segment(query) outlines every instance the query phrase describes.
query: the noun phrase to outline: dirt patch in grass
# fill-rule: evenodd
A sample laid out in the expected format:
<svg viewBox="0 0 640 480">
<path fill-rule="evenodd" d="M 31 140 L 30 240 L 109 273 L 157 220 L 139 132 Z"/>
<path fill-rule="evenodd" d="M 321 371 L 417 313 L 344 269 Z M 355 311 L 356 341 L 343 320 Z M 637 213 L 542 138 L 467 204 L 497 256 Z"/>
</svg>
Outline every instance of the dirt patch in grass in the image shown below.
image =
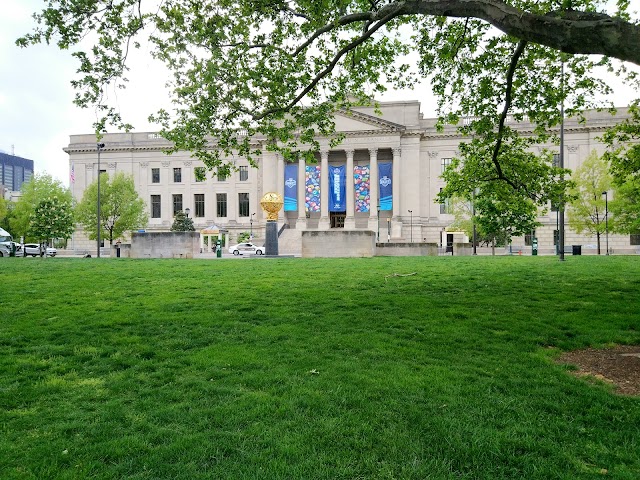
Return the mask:
<svg viewBox="0 0 640 480">
<path fill-rule="evenodd" d="M 595 349 L 589 348 L 565 353 L 557 359 L 558 363 L 577 365 L 578 371 L 571 372 L 577 376 L 587 376 L 596 378 L 615 386 L 616 392 L 625 395 L 640 396 L 640 345 L 634 346 L 617 346 L 606 349 Z"/>
</svg>

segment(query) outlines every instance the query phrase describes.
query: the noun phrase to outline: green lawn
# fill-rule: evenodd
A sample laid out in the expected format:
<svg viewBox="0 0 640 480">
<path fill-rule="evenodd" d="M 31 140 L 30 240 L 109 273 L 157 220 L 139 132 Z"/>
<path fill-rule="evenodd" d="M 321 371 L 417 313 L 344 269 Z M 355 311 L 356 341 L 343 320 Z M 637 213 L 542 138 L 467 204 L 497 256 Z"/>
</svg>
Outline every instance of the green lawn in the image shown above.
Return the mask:
<svg viewBox="0 0 640 480">
<path fill-rule="evenodd" d="M 582 347 L 640 343 L 640 257 L 569 257 L 562 263 L 553 257 L 512 257 L 236 260 L 17 259 L 0 260 L 0 479 L 359 479 L 640 478 L 640 398 L 615 395 L 608 386 L 575 378 L 552 360 L 563 351 Z"/>
</svg>

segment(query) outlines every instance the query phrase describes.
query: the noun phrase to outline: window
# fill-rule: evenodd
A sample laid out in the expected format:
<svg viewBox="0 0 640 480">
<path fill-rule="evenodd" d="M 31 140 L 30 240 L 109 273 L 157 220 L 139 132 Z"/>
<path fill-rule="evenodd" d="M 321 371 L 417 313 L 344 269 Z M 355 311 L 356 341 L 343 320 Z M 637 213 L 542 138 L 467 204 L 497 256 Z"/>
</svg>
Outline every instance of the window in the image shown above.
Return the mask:
<svg viewBox="0 0 640 480">
<path fill-rule="evenodd" d="M 239 181 L 248 181 L 248 166 L 240 166 L 239 169 Z"/>
<path fill-rule="evenodd" d="M 554 153 L 556 154 L 553 154 L 552 166 L 555 167 L 560 167 L 560 154 L 558 153 Z"/>
<path fill-rule="evenodd" d="M 204 217 L 205 215 L 205 205 L 204 194 L 196 194 L 194 195 L 195 217 Z"/>
<path fill-rule="evenodd" d="M 9 188 L 9 189 L 13 189 L 13 167 L 14 166 L 5 164 L 4 167 L 4 175 L 3 184 Z"/>
<path fill-rule="evenodd" d="M 559 245 L 559 230 L 554 230 L 554 245 Z"/>
<path fill-rule="evenodd" d="M 151 214 L 152 218 L 161 218 L 161 196 L 159 195 L 151 195 Z"/>
<path fill-rule="evenodd" d="M 446 169 L 450 166 L 451 162 L 451 158 L 442 158 L 441 161 L 441 173 L 444 173 Z"/>
<path fill-rule="evenodd" d="M 238 194 L 239 202 L 239 217 L 249 217 L 249 194 L 247 193 L 240 193 Z"/>
<path fill-rule="evenodd" d="M 173 194 L 173 214 L 174 216 L 179 212 L 183 210 L 182 205 L 182 194 Z"/>
<path fill-rule="evenodd" d="M 630 235 L 630 245 L 640 245 L 640 232 L 637 232 Z"/>
<path fill-rule="evenodd" d="M 535 230 L 528 234 L 525 234 L 524 240 L 525 242 L 525 246 L 532 246 L 533 240 L 535 237 Z"/>
<path fill-rule="evenodd" d="M 206 180 L 206 171 L 205 167 L 195 167 L 194 170 L 195 181 L 198 182 L 202 182 Z"/>
<path fill-rule="evenodd" d="M 450 199 L 448 198 L 443 201 L 445 202 L 440 204 L 440 214 L 450 214 L 452 213 L 452 209 L 450 203 Z M 441 187 L 440 192 L 443 191 Z"/>
<path fill-rule="evenodd" d="M 220 217 L 227 217 L 227 194 L 225 193 L 217 193 L 216 196 L 217 216 Z"/>
<path fill-rule="evenodd" d="M 151 169 L 152 175 L 152 183 L 160 183 L 160 169 L 158 168 L 153 168 Z"/>
<path fill-rule="evenodd" d="M 218 171 L 217 174 L 217 180 L 221 182 L 226 180 L 229 177 L 224 172 Z"/>
<path fill-rule="evenodd" d="M 182 182 L 181 175 L 181 168 L 173 168 L 173 173 L 174 181 L 175 183 L 179 183 Z"/>
</svg>

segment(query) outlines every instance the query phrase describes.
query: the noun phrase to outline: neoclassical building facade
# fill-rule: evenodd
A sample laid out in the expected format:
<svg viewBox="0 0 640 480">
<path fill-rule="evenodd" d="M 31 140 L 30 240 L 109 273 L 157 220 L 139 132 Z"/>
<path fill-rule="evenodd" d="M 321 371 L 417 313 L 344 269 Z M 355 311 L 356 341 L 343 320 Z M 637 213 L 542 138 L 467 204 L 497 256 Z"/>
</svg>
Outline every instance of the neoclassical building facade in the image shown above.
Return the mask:
<svg viewBox="0 0 640 480">
<path fill-rule="evenodd" d="M 379 103 L 381 115 L 374 112 L 374 107 L 360 107 L 349 113 L 337 113 L 335 119 L 337 131 L 345 135 L 339 147 L 330 147 L 328 139 L 319 139 L 321 147 L 315 163 L 287 162 L 279 154 L 267 151 L 261 138 L 251 139 L 263 152 L 257 159 L 258 168 L 252 168 L 244 157 L 230 158 L 237 169 L 230 178 L 221 178 L 208 171 L 204 181 L 198 180 L 196 172 L 205 166 L 187 152 L 179 152 L 169 156 L 162 152 L 170 144 L 156 133 L 112 133 L 103 138 L 99 166 L 95 135 L 72 135 L 66 148 L 73 177 L 71 187 L 73 196 L 80 201 L 87 186 L 96 180 L 99 171 L 109 173 L 124 172 L 133 176 L 137 191 L 147 204 L 149 219 L 146 231 L 169 231 L 176 211 L 188 209 L 197 231 L 214 225 L 228 232 L 228 241 L 235 243 L 238 233 L 249 232 L 259 241 L 264 238 L 265 216 L 258 203 L 265 192 L 276 191 L 285 198 L 285 208 L 280 212 L 279 226 L 286 225 L 290 231 L 345 229 L 364 229 L 376 232 L 380 242 L 446 242 L 445 230 L 454 219 L 448 206 L 435 202 L 436 194 L 446 185 L 440 176 L 457 152 L 459 143 L 464 140 L 452 126 L 437 131 L 435 118 L 423 118 L 418 101 Z M 625 117 L 624 110 L 615 117 L 606 112 L 588 112 L 584 124 L 572 119 L 565 121 L 565 167 L 575 170 L 593 149 L 602 154 L 605 148 L 598 138 L 607 127 Z M 553 253 L 557 226 L 557 213 L 550 211 L 539 217 L 541 225 L 532 236 L 537 237 L 541 253 Z M 609 247 L 615 253 L 637 253 L 633 235 L 609 235 Z M 584 254 L 595 248 L 595 238 L 581 236 L 567 228 L 565 245 L 581 244 Z M 92 251 L 96 246 L 77 230 L 72 243 L 75 250 Z M 513 245 L 524 250 L 531 238 L 513 239 Z M 524 132 L 532 131 L 532 125 L 522 121 L 515 126 Z M 538 147 L 559 151 L 559 146 L 550 144 Z"/>
</svg>

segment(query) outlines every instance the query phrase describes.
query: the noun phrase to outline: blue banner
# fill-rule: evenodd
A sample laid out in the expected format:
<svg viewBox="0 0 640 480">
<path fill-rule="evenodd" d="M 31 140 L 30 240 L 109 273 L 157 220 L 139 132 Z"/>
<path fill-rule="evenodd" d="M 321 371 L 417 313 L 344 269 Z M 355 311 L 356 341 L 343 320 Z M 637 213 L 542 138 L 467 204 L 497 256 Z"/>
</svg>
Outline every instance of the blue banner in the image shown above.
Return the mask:
<svg viewBox="0 0 640 480">
<path fill-rule="evenodd" d="M 342 212 L 346 211 L 346 177 L 345 173 L 346 168 L 343 164 L 342 166 L 329 166 L 329 207 L 328 211 L 333 212 Z"/>
<path fill-rule="evenodd" d="M 392 210 L 392 195 L 393 191 L 392 186 L 392 163 L 379 163 L 379 199 L 380 209 L 386 211 Z"/>
<path fill-rule="evenodd" d="M 284 181 L 284 211 L 298 211 L 297 202 L 297 194 L 298 164 L 285 164 Z"/>
</svg>

